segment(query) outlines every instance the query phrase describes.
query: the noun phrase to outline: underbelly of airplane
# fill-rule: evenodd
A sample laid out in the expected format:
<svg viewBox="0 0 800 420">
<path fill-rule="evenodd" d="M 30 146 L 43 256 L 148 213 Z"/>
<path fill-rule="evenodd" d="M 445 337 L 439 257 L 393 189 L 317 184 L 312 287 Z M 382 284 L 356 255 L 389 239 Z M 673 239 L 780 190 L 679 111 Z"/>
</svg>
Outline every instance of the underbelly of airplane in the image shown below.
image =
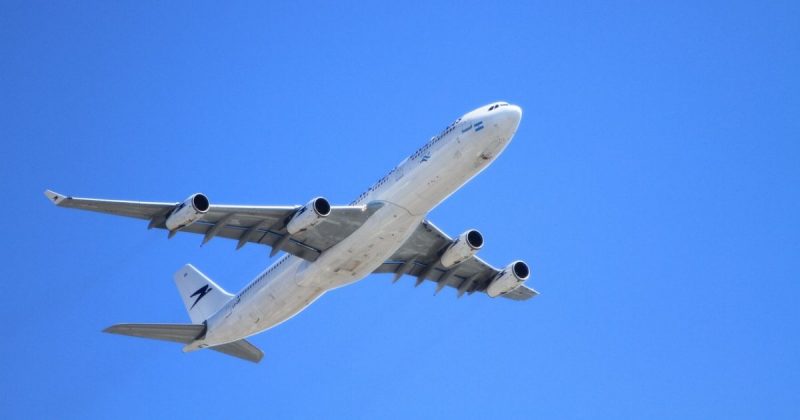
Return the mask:
<svg viewBox="0 0 800 420">
<path fill-rule="evenodd" d="M 346 239 L 327 251 L 313 264 L 308 265 L 306 272 L 298 272 L 298 285 L 314 285 L 328 290 L 348 284 L 359 280 L 370 274 L 399 249 L 419 225 L 423 217 L 411 215 L 406 209 L 390 202 L 384 202 L 384 206 L 360 228 Z"/>
<path fill-rule="evenodd" d="M 421 216 L 413 216 L 402 207 L 386 202 L 383 207 L 360 228 L 346 239 L 323 253 L 317 261 L 310 263 L 293 257 L 280 277 L 266 285 L 251 302 L 237 310 L 233 310 L 218 328 L 211 331 L 206 341 L 210 345 L 237 340 L 273 327 L 293 317 L 329 290 L 358 281 L 370 274 L 399 249 L 419 225 L 422 220 Z"/>
</svg>

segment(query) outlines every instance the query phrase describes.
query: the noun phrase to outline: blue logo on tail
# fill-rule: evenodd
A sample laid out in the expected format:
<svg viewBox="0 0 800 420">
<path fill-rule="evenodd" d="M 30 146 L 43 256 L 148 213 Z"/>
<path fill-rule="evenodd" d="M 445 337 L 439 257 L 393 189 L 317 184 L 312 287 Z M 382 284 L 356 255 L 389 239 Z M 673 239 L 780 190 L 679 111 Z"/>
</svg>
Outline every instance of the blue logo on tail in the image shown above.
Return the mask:
<svg viewBox="0 0 800 420">
<path fill-rule="evenodd" d="M 190 297 L 194 297 L 197 296 L 197 297 L 193 304 L 190 308 L 190 310 L 193 309 L 196 304 L 207 294 L 211 291 L 214 290 L 207 284 L 202 287 L 193 293 Z"/>
</svg>

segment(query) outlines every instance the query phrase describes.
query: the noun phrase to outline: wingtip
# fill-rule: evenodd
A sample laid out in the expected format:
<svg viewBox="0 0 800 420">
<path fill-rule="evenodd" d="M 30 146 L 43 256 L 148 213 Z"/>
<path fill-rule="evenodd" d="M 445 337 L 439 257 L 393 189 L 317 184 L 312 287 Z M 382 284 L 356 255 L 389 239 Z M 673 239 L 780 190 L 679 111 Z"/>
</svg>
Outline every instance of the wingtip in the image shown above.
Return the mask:
<svg viewBox="0 0 800 420">
<path fill-rule="evenodd" d="M 48 189 L 44 191 L 44 195 L 48 198 L 48 200 L 52 202 L 56 205 L 59 205 L 62 201 L 66 199 L 67 197 L 63 195 Z"/>
<path fill-rule="evenodd" d="M 107 327 L 102 330 L 101 331 L 101 332 L 106 333 L 115 333 L 116 331 L 115 326 L 116 328 L 116 325 L 112 325 L 112 326 Z"/>
</svg>

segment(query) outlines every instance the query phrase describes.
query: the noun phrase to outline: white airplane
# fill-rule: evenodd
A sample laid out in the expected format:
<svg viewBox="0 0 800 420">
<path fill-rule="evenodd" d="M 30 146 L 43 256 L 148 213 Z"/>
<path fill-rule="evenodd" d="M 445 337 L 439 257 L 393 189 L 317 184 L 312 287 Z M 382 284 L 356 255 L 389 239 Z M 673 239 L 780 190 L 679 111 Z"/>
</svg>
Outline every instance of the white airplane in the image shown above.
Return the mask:
<svg viewBox="0 0 800 420">
<path fill-rule="evenodd" d="M 106 328 L 105 332 L 184 343 L 183 352 L 207 348 L 254 362 L 260 361 L 264 353 L 244 339 L 279 324 L 300 312 L 327 291 L 355 282 L 373 273 L 394 273 L 394 283 L 404 275 L 416 276 L 416 287 L 427 279 L 436 282 L 436 294 L 446 286 L 457 289 L 458 297 L 478 291 L 497 297 L 525 300 L 539 294 L 523 284 L 531 272 L 524 261 L 515 261 L 498 270 L 475 255 L 484 245 L 483 235 L 473 228 L 452 239 L 426 219 L 427 213 L 488 166 L 506 147 L 517 130 L 522 112 L 518 106 L 499 101 L 465 114 L 399 164 L 347 206 L 332 206 L 325 198 L 316 197 L 303 206 L 212 205 L 204 194 L 196 193 L 180 203 L 143 202 L 91 199 L 66 196 L 49 190 L 44 193 L 55 205 L 149 220 L 149 228 L 167 229 L 171 238 L 178 231 L 204 234 L 203 244 L 217 236 L 238 240 L 237 249 L 250 242 L 271 246 L 273 255 L 282 251 L 287 253 L 235 295 L 229 293 L 188 263 L 175 274 L 174 279 L 192 322 L 188 324 L 119 324 Z"/>
</svg>

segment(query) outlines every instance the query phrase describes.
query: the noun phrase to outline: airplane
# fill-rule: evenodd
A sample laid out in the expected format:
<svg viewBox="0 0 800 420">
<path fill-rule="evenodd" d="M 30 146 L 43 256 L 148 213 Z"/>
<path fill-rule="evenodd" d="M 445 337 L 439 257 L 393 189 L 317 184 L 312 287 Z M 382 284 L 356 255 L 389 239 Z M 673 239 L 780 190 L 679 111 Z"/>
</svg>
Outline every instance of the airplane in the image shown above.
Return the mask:
<svg viewBox="0 0 800 420">
<path fill-rule="evenodd" d="M 455 289 L 458 297 L 476 292 L 520 301 L 535 297 L 539 293 L 523 284 L 530 276 L 530 267 L 520 259 L 497 269 L 475 255 L 484 245 L 484 237 L 477 229 L 469 229 L 453 239 L 426 218 L 429 212 L 492 163 L 508 145 L 518 128 L 522 114 L 521 107 L 505 102 L 496 102 L 464 114 L 395 167 L 348 205 L 333 206 L 323 197 L 315 197 L 303 206 L 213 205 L 203 193 L 195 193 L 180 203 L 127 201 L 71 197 L 47 190 L 45 196 L 57 206 L 98 212 L 147 220 L 150 228 L 167 229 L 169 239 L 179 232 L 203 234 L 203 245 L 216 236 L 237 240 L 237 250 L 250 242 L 271 247 L 271 257 L 282 251 L 286 253 L 236 294 L 229 293 L 189 263 L 174 274 L 175 283 L 191 320 L 191 324 L 116 324 L 103 332 L 182 343 L 184 353 L 208 348 L 258 364 L 264 353 L 245 339 L 292 318 L 329 290 L 356 282 L 373 273 L 392 273 L 394 283 L 406 275 L 416 277 L 415 287 L 428 280 L 436 283 L 435 294 L 448 286 Z"/>
</svg>

